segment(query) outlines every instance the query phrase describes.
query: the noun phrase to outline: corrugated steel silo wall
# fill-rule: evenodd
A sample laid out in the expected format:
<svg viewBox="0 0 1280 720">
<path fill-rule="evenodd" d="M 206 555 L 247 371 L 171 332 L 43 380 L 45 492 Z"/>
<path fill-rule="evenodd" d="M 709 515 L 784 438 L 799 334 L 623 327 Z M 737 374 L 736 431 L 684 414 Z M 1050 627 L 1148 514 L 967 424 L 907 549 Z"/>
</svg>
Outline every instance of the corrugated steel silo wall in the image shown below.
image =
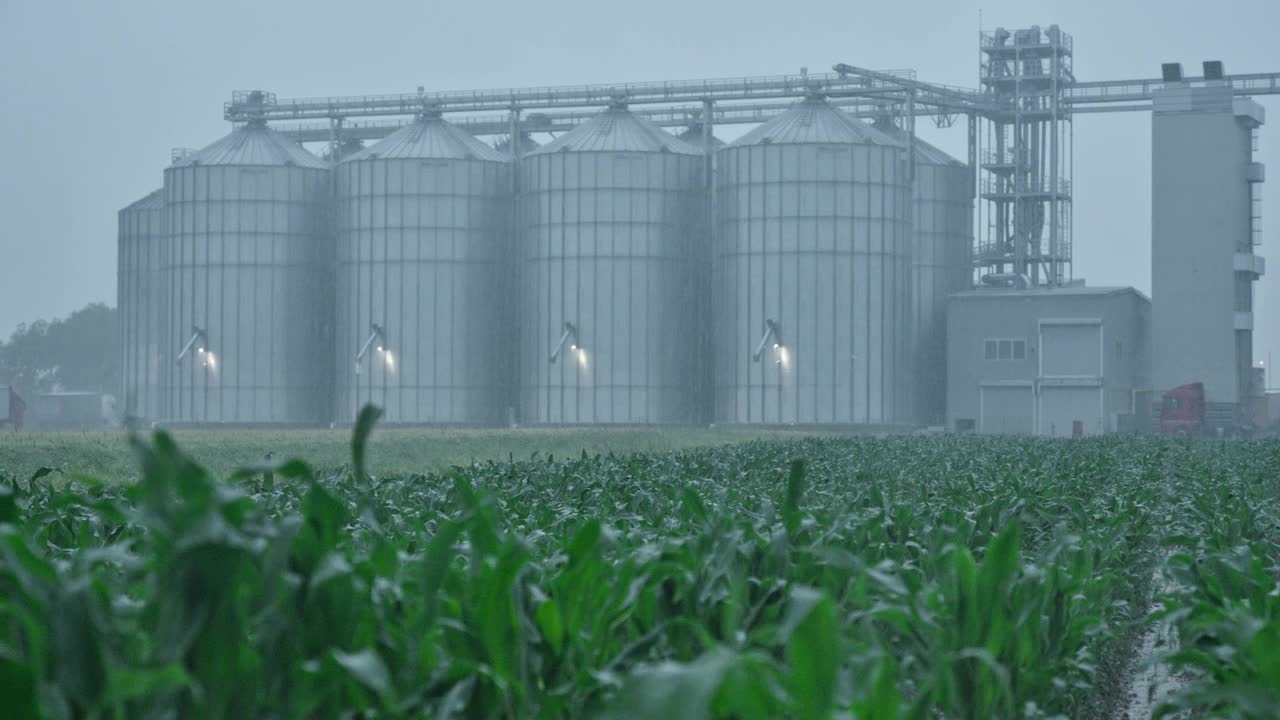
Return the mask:
<svg viewBox="0 0 1280 720">
<path fill-rule="evenodd" d="M 609 152 L 575 151 L 531 155 L 521 161 L 519 212 L 522 235 L 519 241 L 520 411 L 524 422 L 539 424 L 623 423 L 690 423 L 698 418 L 696 367 L 695 262 L 703 202 L 700 156 L 666 152 Z M 582 357 L 566 346 L 557 363 L 548 361 L 567 321 L 577 326 Z"/>
<path fill-rule="evenodd" d="M 165 240 L 163 203 L 140 202 L 121 210 L 118 215 L 118 307 L 122 345 L 122 381 L 120 407 L 125 416 L 153 420 L 159 418 L 162 412 L 160 391 L 162 362 L 170 356 L 162 330 L 163 310 L 160 253 Z"/>
<path fill-rule="evenodd" d="M 514 354 L 505 271 L 510 262 L 511 165 L 475 159 L 370 159 L 341 163 L 336 171 L 339 210 L 336 368 L 338 421 L 352 422 L 362 405 L 371 402 L 385 408 L 385 421 L 396 423 L 494 424 L 502 422 L 509 402 L 510 356 Z M 357 376 L 354 360 L 375 322 L 385 330 L 391 362 L 372 348 Z"/>
<path fill-rule="evenodd" d="M 946 303 L 948 295 L 969 289 L 972 281 L 972 238 L 973 208 L 971 175 L 967 166 L 916 163 L 913 230 L 917 239 L 913 254 L 914 280 L 913 323 L 916 335 L 913 353 L 917 375 L 914 385 L 918 421 L 929 424 L 945 423 L 946 401 Z"/>
<path fill-rule="evenodd" d="M 724 423 L 795 424 L 894 424 L 910 422 L 910 193 L 900 148 L 886 145 L 818 143 L 730 146 L 718 153 L 718 229 L 714 259 L 715 419 Z M 786 362 L 769 346 L 757 363 L 751 355 L 764 333 L 767 318 L 778 322 Z"/>
<path fill-rule="evenodd" d="M 329 421 L 332 414 L 331 372 L 332 314 L 332 241 L 322 224 L 330 191 L 328 171 L 294 166 L 187 165 L 165 170 L 166 213 L 169 238 L 165 262 L 168 337 L 175 357 L 197 326 L 206 330 L 214 361 L 208 365 L 194 355 L 180 364 L 166 363 L 166 419 L 182 423 L 249 423 L 312 424 Z"/>
</svg>

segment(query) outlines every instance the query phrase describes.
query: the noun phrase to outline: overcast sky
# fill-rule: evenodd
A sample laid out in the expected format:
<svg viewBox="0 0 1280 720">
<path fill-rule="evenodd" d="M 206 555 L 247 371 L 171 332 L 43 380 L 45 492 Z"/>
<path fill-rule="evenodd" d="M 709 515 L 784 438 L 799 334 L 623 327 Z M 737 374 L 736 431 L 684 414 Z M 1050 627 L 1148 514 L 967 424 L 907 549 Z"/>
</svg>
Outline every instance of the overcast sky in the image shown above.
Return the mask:
<svg viewBox="0 0 1280 720">
<path fill-rule="evenodd" d="M 349 2 L 0 0 L 0 337 L 6 337 L 21 322 L 64 315 L 92 301 L 116 304 L 116 210 L 159 187 L 172 147 L 202 147 L 229 131 L 220 111 L 234 89 L 262 88 L 287 96 L 412 92 L 419 84 L 433 90 L 701 78 L 825 71 L 836 62 L 883 69 L 914 68 L 921 79 L 971 87 L 977 85 L 979 7 L 985 28 L 1057 24 L 1074 35 L 1078 80 L 1157 77 L 1161 61 L 1181 60 L 1194 75 L 1203 59 L 1222 59 L 1229 73 L 1280 71 L 1280 0 L 1151 1 L 1133 0 L 984 0 L 778 2 L 547 0 L 540 2 Z M 1150 290 L 1150 116 L 1145 113 L 1083 115 L 1075 120 L 1075 274 L 1093 284 L 1122 284 Z M 1259 284 L 1255 357 L 1280 353 L 1280 178 L 1264 188 L 1264 255 L 1273 259 L 1273 272 Z M 1280 97 L 1260 98 L 1272 117 L 1262 133 L 1262 157 L 1275 179 L 1280 177 Z M 965 137 L 962 122 L 953 130 L 921 134 L 963 159 Z"/>
</svg>

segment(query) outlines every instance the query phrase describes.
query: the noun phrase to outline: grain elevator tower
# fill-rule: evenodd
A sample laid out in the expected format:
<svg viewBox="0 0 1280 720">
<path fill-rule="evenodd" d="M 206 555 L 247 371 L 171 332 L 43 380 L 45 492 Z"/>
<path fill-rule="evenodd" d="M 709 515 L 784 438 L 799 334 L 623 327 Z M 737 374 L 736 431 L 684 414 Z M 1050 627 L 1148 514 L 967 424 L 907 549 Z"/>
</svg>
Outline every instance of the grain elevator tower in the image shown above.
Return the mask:
<svg viewBox="0 0 1280 720">
<path fill-rule="evenodd" d="M 1154 388 L 1157 394 L 1187 383 L 1203 382 L 1208 425 L 1236 425 L 1242 404 L 1253 394 L 1251 375 L 1254 284 L 1264 272 L 1264 261 L 1254 250 L 1260 239 L 1258 197 L 1264 167 L 1253 159 L 1258 129 L 1264 122 L 1264 109 L 1251 99 L 1234 97 L 1218 62 L 1205 62 L 1204 79 L 1184 82 L 1179 64 L 1165 65 L 1164 86 L 1153 93 L 1152 162 L 1152 356 Z"/>
</svg>

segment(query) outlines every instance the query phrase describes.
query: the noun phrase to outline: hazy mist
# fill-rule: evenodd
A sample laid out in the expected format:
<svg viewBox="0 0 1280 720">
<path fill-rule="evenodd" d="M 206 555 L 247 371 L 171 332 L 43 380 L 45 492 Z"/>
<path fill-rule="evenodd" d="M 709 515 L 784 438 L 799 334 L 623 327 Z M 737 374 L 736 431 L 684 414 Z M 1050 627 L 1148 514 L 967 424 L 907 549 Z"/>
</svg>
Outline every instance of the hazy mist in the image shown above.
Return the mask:
<svg viewBox="0 0 1280 720">
<path fill-rule="evenodd" d="M 456 3 L 150 2 L 141 1 L 46 3 L 6 0 L 0 10 L 0 93 L 6 110 L 0 120 L 0 339 L 22 322 L 65 315 L 93 300 L 116 304 L 116 210 L 159 187 L 172 147 L 202 147 L 229 131 L 221 107 L 235 89 L 263 88 L 284 97 L 412 92 L 419 85 L 436 90 L 700 78 L 827 71 L 836 61 L 880 69 L 915 68 L 921 79 L 970 87 L 977 86 L 979 5 L 985 27 L 1058 24 L 1075 36 L 1075 71 L 1079 81 L 1157 77 L 1161 61 L 1181 61 L 1197 76 L 1201 59 L 1222 59 L 1229 74 L 1280 70 L 1280 1 L 1264 0 L 1153 3 L 1131 0 L 1058 2 L 937 0 L 897 3 L 629 2 Z M 1131 285 L 1150 291 L 1150 117 L 1149 113 L 1079 115 L 1075 120 L 1075 275 L 1094 285 Z M 1276 268 L 1257 285 L 1255 359 L 1280 358 L 1280 180 L 1280 97 L 1257 98 L 1271 114 L 1261 132 L 1261 156 L 1274 178 L 1264 186 L 1262 253 Z M 924 120 L 920 134 L 960 158 L 966 157 L 964 123 L 940 132 Z"/>
</svg>

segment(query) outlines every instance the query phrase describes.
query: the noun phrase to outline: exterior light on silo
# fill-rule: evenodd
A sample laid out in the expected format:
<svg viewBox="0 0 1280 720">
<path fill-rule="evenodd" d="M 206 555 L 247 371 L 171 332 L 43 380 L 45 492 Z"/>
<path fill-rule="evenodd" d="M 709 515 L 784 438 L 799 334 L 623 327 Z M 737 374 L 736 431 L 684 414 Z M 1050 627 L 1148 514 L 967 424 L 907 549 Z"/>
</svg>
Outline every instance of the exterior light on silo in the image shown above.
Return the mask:
<svg viewBox="0 0 1280 720">
<path fill-rule="evenodd" d="M 385 348 L 387 340 L 385 331 L 378 323 L 372 323 L 370 329 L 370 333 L 365 342 L 361 347 L 355 357 L 355 373 L 358 375 L 362 373 L 363 361 L 367 356 L 371 347 L 376 343 L 376 351 L 384 356 L 384 361 L 390 369 L 393 365 L 393 360 L 389 352 Z"/>
<path fill-rule="evenodd" d="M 778 324 L 771 318 L 767 318 L 765 331 L 752 355 L 753 361 L 759 362 L 764 351 L 771 338 L 773 341 L 773 349 L 778 352 L 783 350 L 782 341 Z"/>
<path fill-rule="evenodd" d="M 182 360 L 195 348 L 198 355 L 203 357 L 206 353 L 206 346 L 208 343 L 207 334 L 204 329 L 194 325 L 192 329 L 192 334 L 187 342 L 180 351 L 175 360 L 175 364 L 181 364 Z"/>
<path fill-rule="evenodd" d="M 573 323 L 565 321 L 563 328 L 563 332 L 552 352 L 549 358 L 549 362 L 554 364 L 561 354 L 567 341 L 570 345 L 570 350 L 579 356 L 580 364 L 584 355 L 579 346 L 578 341 L 576 327 Z"/>
</svg>

